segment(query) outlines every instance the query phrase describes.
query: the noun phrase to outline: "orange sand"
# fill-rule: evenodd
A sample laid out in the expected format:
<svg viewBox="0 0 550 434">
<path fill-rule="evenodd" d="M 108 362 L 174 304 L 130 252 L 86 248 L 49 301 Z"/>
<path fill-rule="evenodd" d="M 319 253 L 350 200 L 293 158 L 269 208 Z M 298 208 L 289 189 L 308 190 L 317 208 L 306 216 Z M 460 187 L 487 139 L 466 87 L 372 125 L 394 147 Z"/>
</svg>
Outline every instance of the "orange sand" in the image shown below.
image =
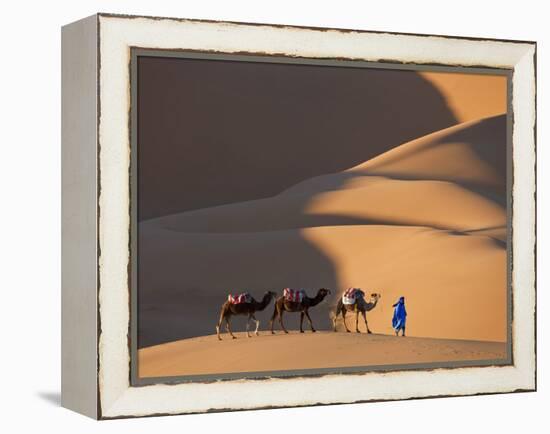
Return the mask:
<svg viewBox="0 0 550 434">
<path fill-rule="evenodd" d="M 477 74 L 445 73 L 439 72 L 420 72 L 419 74 L 437 89 L 445 99 L 455 116 L 460 122 L 464 122 L 504 113 L 507 111 L 507 81 L 506 76 L 501 76 Z"/>
<path fill-rule="evenodd" d="M 139 376 L 144 377 L 216 374 L 222 373 L 272 371 L 400 364 L 460 361 L 469 361 L 506 359 L 506 345 L 501 343 L 436 339 L 343 333 L 319 332 L 314 334 L 308 333 L 301 334 L 295 331 L 287 335 L 281 333 L 274 335 L 263 333 L 258 337 L 247 338 L 241 333 L 235 341 L 226 337 L 220 343 L 215 336 L 206 336 L 178 341 L 139 350 Z"/>
</svg>

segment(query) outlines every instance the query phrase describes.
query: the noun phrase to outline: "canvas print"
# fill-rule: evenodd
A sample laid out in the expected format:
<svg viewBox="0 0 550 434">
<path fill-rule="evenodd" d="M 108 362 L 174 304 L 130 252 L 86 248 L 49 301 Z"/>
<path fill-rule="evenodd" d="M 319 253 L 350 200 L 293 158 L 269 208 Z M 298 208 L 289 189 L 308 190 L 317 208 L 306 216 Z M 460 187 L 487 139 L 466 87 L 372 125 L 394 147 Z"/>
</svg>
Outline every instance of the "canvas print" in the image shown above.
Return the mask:
<svg viewBox="0 0 550 434">
<path fill-rule="evenodd" d="M 132 138 L 133 192 L 136 199 L 132 219 L 136 234 L 133 291 L 135 339 L 135 374 L 138 379 L 181 379 L 297 375 L 377 369 L 414 369 L 510 363 L 509 215 L 510 159 L 508 75 L 498 70 L 442 68 L 311 63 L 188 56 L 153 52 L 138 56 L 132 77 L 136 80 L 132 106 L 137 124 Z"/>
</svg>

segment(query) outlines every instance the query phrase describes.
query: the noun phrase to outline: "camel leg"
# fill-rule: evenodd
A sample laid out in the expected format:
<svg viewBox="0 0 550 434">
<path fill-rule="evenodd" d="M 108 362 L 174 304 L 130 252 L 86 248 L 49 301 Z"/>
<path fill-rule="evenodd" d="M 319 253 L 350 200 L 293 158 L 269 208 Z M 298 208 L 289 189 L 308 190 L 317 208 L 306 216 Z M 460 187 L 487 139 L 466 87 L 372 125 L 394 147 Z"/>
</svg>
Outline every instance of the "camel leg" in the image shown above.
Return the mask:
<svg viewBox="0 0 550 434">
<path fill-rule="evenodd" d="M 304 312 L 302 312 L 304 311 L 300 312 L 300 333 L 304 333 L 303 328 L 303 322 L 304 316 Z"/>
<path fill-rule="evenodd" d="M 248 338 L 250 338 L 249 330 L 249 326 L 251 318 L 251 316 L 250 314 L 247 318 L 246 327 L 246 333 Z"/>
<path fill-rule="evenodd" d="M 279 320 L 282 330 L 287 334 L 289 333 L 286 329 L 283 322 L 283 318 L 284 308 L 282 308 L 278 313 Z"/>
<path fill-rule="evenodd" d="M 346 321 L 346 310 L 344 307 L 342 310 L 343 322 L 347 333 L 348 332 L 349 334 L 350 330 L 348 328 Z"/>
<path fill-rule="evenodd" d="M 356 319 L 355 323 L 356 327 L 356 332 L 359 333 L 360 333 L 360 331 L 358 327 L 359 315 L 359 311 L 356 311 Z"/>
<path fill-rule="evenodd" d="M 232 339 L 236 339 L 236 336 L 234 336 L 231 330 L 230 324 L 229 317 L 226 317 L 226 327 L 229 333 L 232 338 Z"/>
<path fill-rule="evenodd" d="M 304 310 L 306 311 L 304 312 L 309 321 L 311 329 L 312 332 L 316 332 L 316 331 L 313 326 L 312 321 L 309 315 L 308 310 Z"/>
<path fill-rule="evenodd" d="M 216 326 L 216 331 L 218 339 L 218 340 L 222 340 L 221 336 L 220 335 L 220 328 L 225 318 L 226 314 L 225 309 L 225 305 L 223 305 L 221 310 L 220 315 L 218 322 Z"/>
<path fill-rule="evenodd" d="M 333 331 L 335 332 L 337 331 L 336 324 L 337 319 L 342 310 L 342 302 L 343 301 L 339 300 L 334 317 L 333 318 Z"/>
<path fill-rule="evenodd" d="M 366 327 L 367 333 L 370 334 L 372 333 L 369 328 L 368 325 L 368 323 L 366 317 L 366 312 L 362 311 L 364 312 L 361 312 L 364 319 L 364 320 Z"/>
<path fill-rule="evenodd" d="M 224 318 L 223 314 L 222 314 L 216 326 L 216 331 L 218 340 L 222 340 L 221 336 L 220 335 L 220 327 L 222 323 Z"/>
<path fill-rule="evenodd" d="M 255 315 L 253 313 L 251 316 L 254 321 L 256 322 L 256 326 L 254 334 L 257 336 L 259 336 L 259 332 L 258 332 L 260 321 L 256 319 Z"/>
<path fill-rule="evenodd" d="M 274 309 L 270 322 L 270 330 L 273 335 L 275 333 L 273 329 L 275 319 L 277 318 L 278 314 L 277 303 L 275 303 Z"/>
</svg>

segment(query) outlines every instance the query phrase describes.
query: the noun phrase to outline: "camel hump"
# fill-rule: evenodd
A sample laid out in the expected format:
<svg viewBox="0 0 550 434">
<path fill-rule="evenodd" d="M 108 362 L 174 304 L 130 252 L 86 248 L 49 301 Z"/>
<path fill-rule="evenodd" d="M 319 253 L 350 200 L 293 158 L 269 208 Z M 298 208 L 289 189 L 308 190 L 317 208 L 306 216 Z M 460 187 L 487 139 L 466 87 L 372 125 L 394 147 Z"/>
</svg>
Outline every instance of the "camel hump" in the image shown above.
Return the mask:
<svg viewBox="0 0 550 434">
<path fill-rule="evenodd" d="M 355 304 L 357 298 L 358 298 L 362 296 L 363 292 L 360 288 L 348 288 L 344 293 L 342 297 L 342 300 L 343 304 L 348 304 L 346 305 Z"/>
<path fill-rule="evenodd" d="M 303 299 L 305 295 L 305 291 L 301 289 L 298 289 L 284 288 L 283 293 L 284 299 L 291 302 L 302 302 Z"/>
<path fill-rule="evenodd" d="M 235 295 L 230 293 L 228 296 L 228 299 L 229 303 L 234 304 L 251 303 L 252 299 L 251 294 L 247 292 L 243 292 Z"/>
</svg>

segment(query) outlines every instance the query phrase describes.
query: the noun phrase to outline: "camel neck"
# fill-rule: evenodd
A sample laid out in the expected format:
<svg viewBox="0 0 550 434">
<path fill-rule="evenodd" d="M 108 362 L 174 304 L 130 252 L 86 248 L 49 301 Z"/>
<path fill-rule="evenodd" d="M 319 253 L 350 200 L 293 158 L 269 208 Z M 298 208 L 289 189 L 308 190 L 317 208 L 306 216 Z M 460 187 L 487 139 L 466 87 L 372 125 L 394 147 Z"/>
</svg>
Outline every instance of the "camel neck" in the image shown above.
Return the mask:
<svg viewBox="0 0 550 434">
<path fill-rule="evenodd" d="M 316 296 L 312 299 L 311 300 L 311 306 L 314 306 L 318 304 L 322 301 L 324 297 L 322 296 L 320 292 L 318 292 Z"/>
<path fill-rule="evenodd" d="M 266 293 L 259 304 L 259 309 L 262 310 L 270 303 L 271 299 L 271 295 Z"/>
</svg>

